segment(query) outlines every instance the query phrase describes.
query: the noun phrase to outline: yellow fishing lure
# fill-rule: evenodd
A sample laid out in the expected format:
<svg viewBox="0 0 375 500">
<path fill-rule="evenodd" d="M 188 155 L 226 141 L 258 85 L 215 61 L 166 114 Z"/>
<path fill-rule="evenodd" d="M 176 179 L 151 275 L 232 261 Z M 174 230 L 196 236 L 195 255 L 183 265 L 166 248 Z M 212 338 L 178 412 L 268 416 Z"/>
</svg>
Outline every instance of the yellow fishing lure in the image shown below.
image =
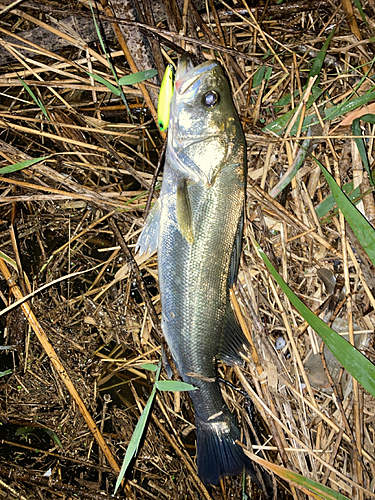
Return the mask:
<svg viewBox="0 0 375 500">
<path fill-rule="evenodd" d="M 164 131 L 168 128 L 170 116 L 170 106 L 173 93 L 174 89 L 174 70 L 172 65 L 168 63 L 163 79 L 160 90 L 158 102 L 158 124 L 161 131 Z"/>
</svg>

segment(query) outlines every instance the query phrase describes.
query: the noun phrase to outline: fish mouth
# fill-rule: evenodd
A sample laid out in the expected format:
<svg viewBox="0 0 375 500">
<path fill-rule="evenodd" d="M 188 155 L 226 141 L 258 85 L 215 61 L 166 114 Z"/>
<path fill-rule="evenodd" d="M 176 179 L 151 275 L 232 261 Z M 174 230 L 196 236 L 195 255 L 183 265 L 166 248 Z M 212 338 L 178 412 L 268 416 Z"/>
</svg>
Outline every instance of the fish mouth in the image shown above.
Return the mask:
<svg viewBox="0 0 375 500">
<path fill-rule="evenodd" d="M 177 68 L 175 76 L 175 89 L 177 93 L 181 95 L 185 93 L 194 83 L 200 79 L 202 75 L 218 66 L 217 62 L 212 60 L 206 61 L 198 66 L 194 67 L 193 63 L 188 53 L 185 53 L 180 59 Z"/>
<path fill-rule="evenodd" d="M 175 81 L 178 81 L 194 68 L 194 66 L 191 58 L 188 53 L 184 53 L 179 60 L 176 71 L 175 76 Z"/>
</svg>

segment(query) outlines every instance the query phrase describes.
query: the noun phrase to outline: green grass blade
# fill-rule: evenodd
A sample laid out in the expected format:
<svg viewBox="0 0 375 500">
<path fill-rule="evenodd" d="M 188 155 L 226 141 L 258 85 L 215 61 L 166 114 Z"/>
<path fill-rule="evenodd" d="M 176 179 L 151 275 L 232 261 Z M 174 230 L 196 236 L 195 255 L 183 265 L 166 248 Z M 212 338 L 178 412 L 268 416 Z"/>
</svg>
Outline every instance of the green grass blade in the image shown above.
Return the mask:
<svg viewBox="0 0 375 500">
<path fill-rule="evenodd" d="M 36 104 L 41 110 L 48 120 L 49 120 L 49 117 L 46 109 L 41 100 L 35 96 L 30 87 L 29 87 L 17 74 L 18 78 L 25 89 L 34 101 Z"/>
<path fill-rule="evenodd" d="M 20 427 L 15 431 L 15 435 L 18 436 L 26 436 L 36 430 L 36 428 L 31 426 L 26 426 L 24 427 Z"/>
<path fill-rule="evenodd" d="M 150 363 L 147 363 L 140 365 L 141 368 L 149 371 L 156 372 L 157 370 L 157 366 Z"/>
<path fill-rule="evenodd" d="M 320 203 L 315 209 L 317 215 L 320 218 L 324 217 L 326 214 L 336 206 L 336 202 L 332 194 L 331 194 Z M 343 191 L 349 198 L 349 199 L 353 200 L 361 194 L 359 186 L 353 192 L 353 183 L 352 181 L 342 186 Z"/>
<path fill-rule="evenodd" d="M 267 82 L 269 82 L 270 79 L 272 74 L 273 69 L 272 67 L 268 67 L 265 74 L 265 77 L 264 77 Z"/>
<path fill-rule="evenodd" d="M 130 441 L 124 458 L 123 463 L 116 482 L 115 489 L 114 493 L 116 494 L 117 490 L 121 483 L 129 465 L 135 455 L 137 454 L 140 442 L 144 433 L 149 414 L 151 410 L 152 404 L 155 397 L 156 391 L 155 385 L 150 396 L 133 433 L 132 437 Z"/>
<path fill-rule="evenodd" d="M 95 27 L 96 32 L 101 46 L 103 52 L 106 56 L 108 63 L 109 61 L 110 66 L 112 66 L 108 58 L 105 45 L 103 39 L 101 35 L 101 31 L 97 23 L 94 11 L 91 1 L 89 0 L 89 3 L 93 19 Z"/>
<path fill-rule="evenodd" d="M 359 11 L 362 18 L 365 24 L 368 26 L 368 25 L 364 12 L 362 8 L 361 1 L 359 0 L 354 0 L 354 2 L 356 6 Z"/>
<path fill-rule="evenodd" d="M 262 83 L 262 82 L 264 78 L 268 82 L 271 76 L 272 72 L 272 67 L 268 67 L 264 65 L 260 65 L 256 71 L 253 78 L 252 88 L 254 89 L 258 89 Z M 266 53 L 264 54 L 262 58 L 263 60 L 267 60 L 271 54 L 271 51 L 268 49 Z M 273 63 L 273 58 L 272 61 Z"/>
<path fill-rule="evenodd" d="M 15 269 L 18 270 L 18 267 L 16 262 L 7 255 L 1 251 L 0 252 L 0 258 L 2 259 L 9 264 Z"/>
<path fill-rule="evenodd" d="M 355 206 L 351 202 L 339 187 L 332 176 L 318 160 L 314 158 L 319 165 L 336 201 L 337 205 L 344 215 L 345 219 L 349 224 L 356 236 L 358 240 L 366 252 L 372 263 L 375 265 L 375 231 L 373 227 Z"/>
<path fill-rule="evenodd" d="M 375 99 L 375 92 L 373 91 L 350 100 L 348 100 L 341 104 L 336 106 L 333 106 L 326 111 L 324 120 L 332 120 L 337 117 L 341 116 L 356 109 L 361 106 L 365 105 L 369 102 Z"/>
<path fill-rule="evenodd" d="M 153 401 L 155 397 L 157 389 L 163 391 L 179 391 L 196 390 L 197 388 L 187 383 L 176 381 L 159 381 L 159 379 L 161 368 L 161 362 L 160 360 L 156 370 L 155 382 L 149 398 L 137 424 L 127 448 L 125 455 L 116 483 L 114 492 L 115 494 L 122 481 L 126 473 L 128 466 L 138 451 L 139 445 L 145 430 L 147 422 L 152 406 Z M 142 367 L 153 371 L 156 367 L 154 365 L 146 363 Z"/>
<path fill-rule="evenodd" d="M 257 88 L 260 87 L 261 84 L 265 74 L 266 68 L 266 66 L 262 65 L 264 66 L 260 66 L 255 73 L 253 79 L 253 88 Z"/>
<path fill-rule="evenodd" d="M 288 93 L 277 101 L 274 105 L 275 111 L 279 111 L 281 107 L 288 105 L 291 101 L 291 93 Z M 295 98 L 298 98 L 300 94 L 299 91 L 300 90 L 295 90 L 293 94 L 294 99 Z M 306 88 L 306 86 L 305 85 L 302 89 L 303 92 Z"/>
<path fill-rule="evenodd" d="M 375 397 L 375 366 L 359 351 L 342 337 L 333 330 L 310 310 L 294 293 L 288 286 L 278 273 L 261 248 L 258 243 L 254 241 L 260 255 L 272 275 L 282 290 L 299 313 L 309 324 L 321 338 L 335 357 L 346 369 L 371 395 Z"/>
<path fill-rule="evenodd" d="M 374 191 L 373 187 L 369 189 L 365 192 L 363 193 L 360 192 L 360 187 L 358 186 L 353 192 L 348 195 L 349 200 L 351 200 L 354 205 L 357 205 L 365 196 Z M 333 214 L 329 215 L 321 221 L 321 225 L 323 225 L 331 221 L 332 217 L 333 216 L 337 216 L 338 212 L 339 212 L 339 208 L 335 205 L 336 207 L 332 213 Z"/>
<path fill-rule="evenodd" d="M 321 112 L 323 121 L 330 120 L 349 112 L 375 99 L 374 87 L 367 93 L 353 99 L 353 95 L 356 95 L 357 91 L 361 86 L 371 70 L 375 60 L 375 56 L 369 65 L 369 68 L 366 73 L 357 84 L 353 91 L 344 102 L 336 106 L 333 106 L 326 110 Z M 278 135 L 281 135 L 286 125 L 289 121 L 296 110 L 292 109 L 262 129 L 264 131 L 268 130 Z M 301 131 L 306 130 L 308 126 L 310 126 L 320 123 L 314 113 L 305 117 Z M 307 104 L 307 109 L 318 99 L 323 92 L 317 85 L 314 85 L 312 89 L 312 95 Z M 291 131 L 291 135 L 296 134 L 297 126 L 296 124 Z M 313 97 L 314 101 L 310 101 Z"/>
<path fill-rule="evenodd" d="M 359 138 L 355 138 L 354 140 L 357 146 L 361 159 L 370 178 L 371 178 L 370 172 L 370 168 L 365 146 L 363 139 Z M 353 135 L 362 135 L 362 133 L 359 122 L 359 119 L 355 119 L 354 121 L 353 119 L 352 127 Z"/>
<path fill-rule="evenodd" d="M 296 156 L 290 168 L 288 168 L 282 178 L 278 183 L 272 190 L 270 193 L 270 196 L 275 197 L 288 185 L 295 176 L 303 163 L 307 154 L 307 151 L 311 141 L 311 139 L 306 139 L 303 143 Z M 309 136 L 311 136 L 310 129 L 309 131 Z"/>
<path fill-rule="evenodd" d="M 117 96 L 119 97 L 121 93 L 120 89 L 112 84 L 108 81 L 102 77 L 98 75 L 88 72 L 87 72 L 94 80 L 104 85 L 113 93 Z"/>
<path fill-rule="evenodd" d="M 370 167 L 367 154 L 366 152 L 364 139 L 358 137 L 354 139 L 357 146 L 363 163 L 365 167 L 369 177 L 371 185 L 374 185 L 374 181 L 371 174 Z M 368 123 L 375 124 L 375 115 L 371 114 L 366 114 L 354 120 L 353 121 L 352 126 L 353 134 L 358 136 L 362 135 L 362 133 L 359 122 L 364 121 Z"/>
<path fill-rule="evenodd" d="M 119 95 L 121 98 L 125 106 L 129 116 L 133 123 L 133 117 L 130 110 L 129 106 L 122 88 L 119 84 L 117 73 L 108 56 L 104 42 L 102 38 L 100 30 L 98 26 L 93 8 L 90 0 L 89 3 L 93 18 L 95 27 L 103 52 L 105 55 L 110 69 L 116 81 L 118 87 L 115 91 L 119 91 Z"/>
<path fill-rule="evenodd" d="M 283 479 L 308 489 L 314 494 L 319 495 L 324 500 L 350 500 L 349 498 L 330 488 L 317 482 L 303 476 L 286 468 L 263 459 L 254 454 L 251 453 L 244 449 L 245 454 L 251 459 L 255 461 L 259 464 L 265 467 Z"/>
<path fill-rule="evenodd" d="M 156 385 L 158 381 L 160 375 L 161 367 L 161 362 L 159 362 L 158 367 L 155 378 L 155 383 L 152 390 L 149 398 L 137 424 L 130 441 L 116 482 L 114 494 L 116 492 L 120 485 L 126 473 L 128 467 L 133 458 L 136 454 L 138 450 L 140 442 L 144 433 L 149 415 L 151 410 L 152 404 L 156 394 Z"/>
<path fill-rule="evenodd" d="M 335 32 L 335 29 L 333 29 L 322 47 L 314 61 L 310 71 L 308 80 L 312 77 L 319 75 L 320 71 L 321 71 L 328 48 L 332 38 Z"/>
<path fill-rule="evenodd" d="M 156 384 L 157 389 L 161 391 L 188 391 L 197 390 L 198 388 L 190 384 L 178 381 L 174 381 L 170 380 L 171 381 L 158 381 Z"/>
<path fill-rule="evenodd" d="M 0 373 L 0 378 L 11 374 L 12 372 L 12 370 L 10 369 L 6 369 L 8 370 L 2 371 Z"/>
<path fill-rule="evenodd" d="M 63 448 L 63 446 L 61 442 L 55 432 L 50 429 L 44 428 L 43 429 L 43 430 L 46 434 L 50 436 L 53 441 L 60 447 Z"/>
<path fill-rule="evenodd" d="M 333 106 L 321 112 L 323 122 L 327 120 L 332 120 L 362 106 L 375 99 L 375 92 L 368 92 L 368 93 L 336 106 Z M 264 131 L 271 131 L 277 135 L 281 135 L 285 127 L 297 109 L 292 109 L 276 120 L 272 122 L 262 129 Z M 315 114 L 307 115 L 303 122 L 302 131 L 306 130 L 308 127 L 319 123 L 319 122 Z M 315 86 L 312 89 L 312 95 L 308 101 L 307 105 L 307 109 L 318 99 L 323 92 L 322 90 Z M 295 134 L 297 129 L 297 124 L 291 129 L 291 135 Z"/>
<path fill-rule="evenodd" d="M 283 115 L 279 118 L 272 122 L 262 129 L 264 131 L 271 131 L 277 135 L 281 135 L 286 126 L 289 122 L 295 112 L 296 112 L 297 108 L 294 108 Z M 312 94 L 308 100 L 307 104 L 306 109 L 309 109 L 316 100 L 320 97 L 324 90 L 319 89 L 315 84 L 312 89 Z M 316 118 L 315 114 L 305 117 L 303 124 L 303 129 L 309 126 Z M 297 124 L 292 128 L 291 135 L 295 134 L 297 130 Z"/>
<path fill-rule="evenodd" d="M 45 156 L 47 157 L 41 157 L 27 160 L 14 164 L 4 167 L 0 168 L 0 174 L 6 174 L 21 170 L 35 164 L 45 160 L 49 158 L 49 156 Z"/>
<path fill-rule="evenodd" d="M 118 83 L 120 86 L 125 85 L 133 85 L 154 77 L 155 76 L 156 76 L 158 72 L 154 69 L 150 69 L 129 75 L 123 77 L 118 80 Z"/>
</svg>

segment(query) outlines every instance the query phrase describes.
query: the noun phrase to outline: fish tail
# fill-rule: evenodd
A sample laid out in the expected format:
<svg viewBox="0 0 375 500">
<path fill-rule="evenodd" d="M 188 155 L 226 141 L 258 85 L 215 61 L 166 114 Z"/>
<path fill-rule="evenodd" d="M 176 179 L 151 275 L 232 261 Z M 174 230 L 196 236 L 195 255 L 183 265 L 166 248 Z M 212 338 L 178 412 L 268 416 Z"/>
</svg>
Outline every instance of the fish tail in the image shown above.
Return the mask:
<svg viewBox="0 0 375 500">
<path fill-rule="evenodd" d="M 234 476 L 242 473 L 244 468 L 255 483 L 260 484 L 251 461 L 245 454 L 241 446 L 235 443 L 240 439 L 240 431 L 234 418 L 227 408 L 223 407 L 222 411 L 218 414 L 216 419 L 214 415 L 207 420 L 200 419 L 197 415 L 196 421 L 197 431 L 197 459 L 198 473 L 200 477 L 205 484 L 217 485 L 222 477 L 229 476 Z"/>
</svg>

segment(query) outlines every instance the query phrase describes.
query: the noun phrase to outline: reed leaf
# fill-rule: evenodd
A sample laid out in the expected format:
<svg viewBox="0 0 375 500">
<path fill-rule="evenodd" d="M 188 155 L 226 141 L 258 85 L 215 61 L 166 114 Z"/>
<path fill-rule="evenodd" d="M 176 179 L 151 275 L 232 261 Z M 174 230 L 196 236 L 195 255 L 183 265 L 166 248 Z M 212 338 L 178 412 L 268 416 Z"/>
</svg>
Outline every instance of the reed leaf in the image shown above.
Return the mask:
<svg viewBox="0 0 375 500">
<path fill-rule="evenodd" d="M 335 357 L 342 365 L 371 395 L 375 397 L 375 366 L 359 351 L 341 336 L 333 330 L 317 316 L 298 298 L 281 277 L 272 264 L 258 243 L 254 239 L 254 244 L 268 269 L 271 274 L 297 311 L 302 316 L 321 338 Z"/>
<path fill-rule="evenodd" d="M 123 77 L 118 80 L 119 85 L 133 85 L 154 77 L 157 75 L 157 70 L 153 69 L 148 69 L 150 70 L 147 70 L 128 75 L 127 75 Z"/>
<path fill-rule="evenodd" d="M 245 454 L 252 460 L 265 467 L 283 479 L 297 486 L 300 486 L 309 490 L 315 498 L 326 500 L 349 500 L 349 498 L 330 488 L 290 470 L 276 464 L 271 463 L 244 449 Z"/>
<path fill-rule="evenodd" d="M 45 157 L 34 158 L 32 159 L 26 160 L 4 167 L 0 168 L 0 173 L 1 175 L 10 173 L 21 170 L 35 164 L 45 160 L 49 158 L 49 156 L 45 156 Z"/>
<path fill-rule="evenodd" d="M 372 263 L 375 265 L 375 232 L 373 227 L 355 206 L 354 206 L 346 195 L 339 187 L 332 176 L 322 164 L 315 157 L 314 159 L 319 165 L 336 201 L 337 205 L 344 215 L 346 220 L 349 224 L 356 236 L 358 240 L 366 252 Z"/>
<path fill-rule="evenodd" d="M 197 390 L 198 388 L 193 386 L 190 384 L 184 382 L 178 381 L 168 380 L 170 381 L 158 381 L 156 384 L 157 389 L 161 391 L 188 391 Z"/>
<path fill-rule="evenodd" d="M 371 172 L 367 154 L 366 152 L 364 139 L 357 136 L 354 140 L 356 144 L 360 154 L 361 159 L 366 169 L 371 184 L 374 185 L 374 181 Z M 360 136 L 362 133 L 359 122 L 361 120 L 368 123 L 375 124 L 375 115 L 371 114 L 367 114 L 355 119 L 352 124 L 353 135 Z"/>
</svg>

